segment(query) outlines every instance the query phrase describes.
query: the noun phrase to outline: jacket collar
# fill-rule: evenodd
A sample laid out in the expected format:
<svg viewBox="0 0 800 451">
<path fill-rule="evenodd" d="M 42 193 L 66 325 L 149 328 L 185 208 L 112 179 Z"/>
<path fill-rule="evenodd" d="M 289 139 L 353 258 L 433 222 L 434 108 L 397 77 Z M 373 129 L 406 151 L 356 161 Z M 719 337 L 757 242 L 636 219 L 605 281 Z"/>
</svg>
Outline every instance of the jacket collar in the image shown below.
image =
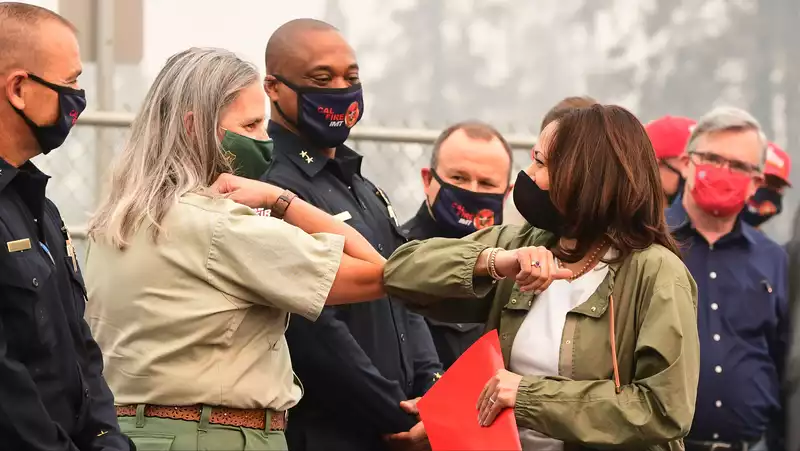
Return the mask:
<svg viewBox="0 0 800 451">
<path fill-rule="evenodd" d="M 267 131 L 274 144 L 274 152 L 283 154 L 311 179 L 324 169 L 329 162 L 333 162 L 337 164 L 345 177 L 351 180 L 354 174 L 360 175 L 362 156 L 345 145 L 341 145 L 336 148 L 335 158 L 331 159 L 318 149 L 300 136 L 293 133 L 276 122 L 269 121 Z"/>
</svg>

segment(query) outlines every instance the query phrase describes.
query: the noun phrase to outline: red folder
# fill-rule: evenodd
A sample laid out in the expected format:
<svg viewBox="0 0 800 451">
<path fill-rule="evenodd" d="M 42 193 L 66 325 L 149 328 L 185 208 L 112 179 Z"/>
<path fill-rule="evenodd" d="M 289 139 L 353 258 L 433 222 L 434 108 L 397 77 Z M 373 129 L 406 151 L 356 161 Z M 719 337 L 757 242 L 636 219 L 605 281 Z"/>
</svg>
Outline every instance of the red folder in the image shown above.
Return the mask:
<svg viewBox="0 0 800 451">
<path fill-rule="evenodd" d="M 484 386 L 496 372 L 504 367 L 497 331 L 492 330 L 472 345 L 446 372 L 417 404 L 422 421 L 424 425 L 433 451 L 522 451 L 513 409 L 503 410 L 489 427 L 479 426 L 478 419 L 477 401 Z"/>
</svg>

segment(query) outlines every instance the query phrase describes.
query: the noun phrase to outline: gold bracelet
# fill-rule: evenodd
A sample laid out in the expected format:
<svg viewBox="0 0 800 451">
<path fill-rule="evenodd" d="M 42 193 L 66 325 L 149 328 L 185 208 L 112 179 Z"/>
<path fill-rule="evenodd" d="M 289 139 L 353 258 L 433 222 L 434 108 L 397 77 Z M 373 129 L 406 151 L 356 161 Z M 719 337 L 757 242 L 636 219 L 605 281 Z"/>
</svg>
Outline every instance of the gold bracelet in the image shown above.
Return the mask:
<svg viewBox="0 0 800 451">
<path fill-rule="evenodd" d="M 490 252 L 487 267 L 489 274 L 493 279 L 498 280 L 502 280 L 506 278 L 500 276 L 496 269 L 496 255 L 503 249 L 499 248 L 495 248 Z"/>
</svg>

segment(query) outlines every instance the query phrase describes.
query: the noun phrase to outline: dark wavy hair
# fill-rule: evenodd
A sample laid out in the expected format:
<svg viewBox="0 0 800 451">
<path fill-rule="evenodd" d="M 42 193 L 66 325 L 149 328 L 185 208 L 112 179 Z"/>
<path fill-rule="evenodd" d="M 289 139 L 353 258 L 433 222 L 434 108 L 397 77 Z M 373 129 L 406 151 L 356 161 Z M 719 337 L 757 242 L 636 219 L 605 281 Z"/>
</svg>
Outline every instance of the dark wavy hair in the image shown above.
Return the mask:
<svg viewBox="0 0 800 451">
<path fill-rule="evenodd" d="M 635 251 L 644 249 L 654 244 L 660 244 L 679 256 L 680 252 L 667 227 L 663 205 L 663 195 L 657 162 L 651 143 L 640 121 L 630 112 L 619 106 L 595 104 L 589 107 L 575 109 L 558 120 L 546 157 L 550 183 L 549 193 L 554 204 L 565 217 L 563 237 L 577 240 L 575 247 L 568 249 L 556 244 L 553 249 L 554 255 L 566 262 L 576 262 L 583 258 L 597 242 L 603 238 L 620 253 L 613 261 L 620 261 Z"/>
</svg>

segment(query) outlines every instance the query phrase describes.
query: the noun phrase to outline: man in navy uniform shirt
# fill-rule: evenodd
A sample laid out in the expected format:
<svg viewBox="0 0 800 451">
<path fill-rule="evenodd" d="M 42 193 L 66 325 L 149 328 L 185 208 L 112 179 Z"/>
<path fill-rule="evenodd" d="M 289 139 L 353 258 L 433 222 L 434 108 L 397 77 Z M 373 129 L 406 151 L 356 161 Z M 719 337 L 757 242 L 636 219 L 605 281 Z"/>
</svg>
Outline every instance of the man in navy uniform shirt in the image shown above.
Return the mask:
<svg viewBox="0 0 800 451">
<path fill-rule="evenodd" d="M 509 189 L 512 164 L 512 150 L 501 134 L 488 124 L 477 121 L 467 121 L 457 123 L 445 129 L 434 143 L 430 165 L 420 170 L 426 197 L 416 215 L 402 225 L 402 231 L 409 240 L 424 240 L 434 237 L 461 238 L 480 229 L 502 224 L 503 218 L 503 204 Z M 484 323 L 448 323 L 426 318 L 440 360 L 446 370 L 484 333 Z"/>
<path fill-rule="evenodd" d="M 781 387 L 788 330 L 787 293 L 787 257 L 783 248 L 743 221 L 740 216 L 745 203 L 762 181 L 767 143 L 758 123 L 751 115 L 739 109 L 721 108 L 712 111 L 701 119 L 693 130 L 686 149 L 689 163 L 684 172 L 686 183 L 683 193 L 667 211 L 667 220 L 684 248 L 684 259 L 698 286 L 698 325 L 701 349 L 701 367 L 696 411 L 692 428 L 685 442 L 687 450 L 706 450 L 723 449 L 756 451 L 781 446 L 784 431 Z"/>
<path fill-rule="evenodd" d="M 287 432 L 287 440 L 292 451 L 338 450 L 371 451 L 387 448 L 389 443 L 408 449 L 428 443 L 416 414 L 414 402 L 405 402 L 421 396 L 432 386 L 441 370 L 431 336 L 424 319 L 388 297 L 365 304 L 325 308 L 315 324 L 295 316 L 291 320 L 286 333 L 294 368 L 305 388 L 304 398 L 292 412 Z M 327 23 L 309 19 L 298 19 L 283 25 L 272 35 L 267 46 L 265 88 L 272 105 L 268 133 L 274 144 L 274 159 L 263 180 L 292 191 L 304 200 L 353 226 L 386 258 L 405 241 L 386 194 L 361 175 L 362 157 L 344 144 L 350 130 L 364 114 L 364 105 L 358 67 L 353 51 L 336 29 Z M 402 434 L 389 440 L 391 434 Z"/>
<path fill-rule="evenodd" d="M 74 26 L 51 11 L 30 5 L 0 2 L 0 67 L 4 87 L 0 107 L 0 276 L 0 448 L 4 450 L 49 451 L 128 451 L 133 445 L 119 431 L 112 395 L 102 375 L 103 366 L 101 353 L 84 320 L 85 288 L 70 237 L 55 205 L 44 196 L 48 178 L 29 161 L 35 155 L 48 153 L 62 144 L 86 104 L 84 92 L 77 87 L 81 64 Z"/>
</svg>

